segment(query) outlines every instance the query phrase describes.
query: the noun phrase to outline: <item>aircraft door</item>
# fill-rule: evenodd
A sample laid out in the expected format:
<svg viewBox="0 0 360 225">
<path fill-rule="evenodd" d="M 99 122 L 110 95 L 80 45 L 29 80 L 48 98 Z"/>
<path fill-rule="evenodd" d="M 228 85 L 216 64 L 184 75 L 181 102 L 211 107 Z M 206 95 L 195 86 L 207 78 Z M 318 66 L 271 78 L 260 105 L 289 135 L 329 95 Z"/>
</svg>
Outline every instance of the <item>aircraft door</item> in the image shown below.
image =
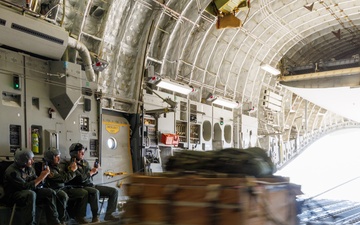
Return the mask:
<svg viewBox="0 0 360 225">
<path fill-rule="evenodd" d="M 102 121 L 102 128 L 101 146 L 100 161 L 103 175 L 105 175 L 101 177 L 103 178 L 102 183 L 108 183 L 114 181 L 119 188 L 123 182 L 122 178 L 127 176 L 133 172 L 132 165 L 132 161 L 130 151 L 130 129 L 128 121 L 123 117 L 108 115 L 103 114 Z M 125 175 L 121 175 L 122 171 L 126 173 Z M 114 175 L 113 177 L 108 175 L 110 174 Z"/>
</svg>

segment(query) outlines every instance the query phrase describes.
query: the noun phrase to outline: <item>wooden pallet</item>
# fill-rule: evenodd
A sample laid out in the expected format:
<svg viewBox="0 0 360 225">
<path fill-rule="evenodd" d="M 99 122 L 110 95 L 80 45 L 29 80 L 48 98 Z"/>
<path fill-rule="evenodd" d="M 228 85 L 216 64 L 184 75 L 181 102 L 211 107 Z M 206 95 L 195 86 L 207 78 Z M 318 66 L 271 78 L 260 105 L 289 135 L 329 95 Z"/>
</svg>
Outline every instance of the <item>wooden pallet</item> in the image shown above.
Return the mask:
<svg viewBox="0 0 360 225">
<path fill-rule="evenodd" d="M 280 177 L 263 179 L 247 178 L 210 178 L 195 176 L 185 176 L 177 177 L 160 175 L 156 176 L 151 176 L 133 175 L 130 182 L 126 188 L 127 195 L 131 198 L 125 205 L 125 211 L 122 219 L 123 224 L 134 225 L 146 224 L 147 225 L 166 225 L 170 224 L 179 225 L 296 225 L 296 220 L 295 197 L 298 192 L 297 187 L 289 183 L 288 179 Z"/>
</svg>

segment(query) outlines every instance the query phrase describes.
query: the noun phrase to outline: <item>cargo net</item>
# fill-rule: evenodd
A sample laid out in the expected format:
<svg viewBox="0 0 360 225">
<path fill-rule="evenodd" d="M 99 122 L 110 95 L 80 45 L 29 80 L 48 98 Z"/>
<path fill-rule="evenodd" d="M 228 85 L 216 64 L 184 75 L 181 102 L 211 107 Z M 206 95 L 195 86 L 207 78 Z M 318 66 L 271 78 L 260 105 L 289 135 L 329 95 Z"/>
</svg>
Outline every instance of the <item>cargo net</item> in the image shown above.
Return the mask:
<svg viewBox="0 0 360 225">
<path fill-rule="evenodd" d="M 225 173 L 228 176 L 237 177 L 252 176 L 261 178 L 262 177 L 272 177 L 276 170 L 276 168 L 271 159 L 262 148 L 254 147 L 245 149 L 229 148 L 220 150 L 208 151 L 203 152 L 199 151 L 184 150 L 175 152 L 173 156 L 169 157 L 165 165 L 166 171 L 175 172 L 179 174 L 187 174 L 191 173 L 204 174 L 218 176 Z"/>
</svg>

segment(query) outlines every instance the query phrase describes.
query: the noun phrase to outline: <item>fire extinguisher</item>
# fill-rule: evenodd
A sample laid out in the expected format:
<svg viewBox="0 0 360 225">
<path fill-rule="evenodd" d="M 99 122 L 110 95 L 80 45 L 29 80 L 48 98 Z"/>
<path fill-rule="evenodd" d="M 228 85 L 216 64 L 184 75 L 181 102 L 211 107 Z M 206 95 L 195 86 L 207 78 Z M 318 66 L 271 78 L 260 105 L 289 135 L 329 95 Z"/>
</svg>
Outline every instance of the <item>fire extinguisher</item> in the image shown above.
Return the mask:
<svg viewBox="0 0 360 225">
<path fill-rule="evenodd" d="M 32 149 L 33 153 L 39 153 L 39 135 L 37 129 L 34 129 L 32 133 Z"/>
</svg>

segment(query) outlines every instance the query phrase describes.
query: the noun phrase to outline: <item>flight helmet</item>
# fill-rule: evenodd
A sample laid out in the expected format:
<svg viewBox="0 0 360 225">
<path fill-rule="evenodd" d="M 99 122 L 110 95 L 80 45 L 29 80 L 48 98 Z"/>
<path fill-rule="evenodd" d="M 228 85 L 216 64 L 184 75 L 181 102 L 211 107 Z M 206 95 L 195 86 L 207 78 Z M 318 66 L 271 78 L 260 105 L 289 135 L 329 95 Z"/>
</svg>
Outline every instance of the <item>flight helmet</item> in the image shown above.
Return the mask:
<svg viewBox="0 0 360 225">
<path fill-rule="evenodd" d="M 73 143 L 69 148 L 69 153 L 72 158 L 75 158 L 80 150 L 84 149 L 84 146 L 80 143 Z"/>
<path fill-rule="evenodd" d="M 52 147 L 48 149 L 44 154 L 44 160 L 50 164 L 53 163 L 54 157 L 58 155 L 60 155 L 60 151 L 56 148 L 54 147 Z"/>
<path fill-rule="evenodd" d="M 26 149 L 20 149 L 15 151 L 15 160 L 14 160 L 17 165 L 22 167 L 26 165 L 28 162 L 28 160 L 33 158 L 34 157 L 34 153 L 30 150 Z"/>
</svg>

